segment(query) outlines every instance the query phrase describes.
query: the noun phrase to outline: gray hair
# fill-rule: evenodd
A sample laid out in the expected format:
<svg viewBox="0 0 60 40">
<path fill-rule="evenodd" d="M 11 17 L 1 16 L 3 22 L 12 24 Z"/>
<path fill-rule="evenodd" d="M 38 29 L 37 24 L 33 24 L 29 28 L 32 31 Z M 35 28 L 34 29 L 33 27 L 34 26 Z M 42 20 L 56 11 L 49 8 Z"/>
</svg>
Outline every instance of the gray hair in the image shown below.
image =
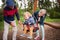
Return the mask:
<svg viewBox="0 0 60 40">
<path fill-rule="evenodd" d="M 46 14 L 46 10 L 44 9 L 40 9 L 39 14 L 41 12 L 45 12 Z"/>
</svg>

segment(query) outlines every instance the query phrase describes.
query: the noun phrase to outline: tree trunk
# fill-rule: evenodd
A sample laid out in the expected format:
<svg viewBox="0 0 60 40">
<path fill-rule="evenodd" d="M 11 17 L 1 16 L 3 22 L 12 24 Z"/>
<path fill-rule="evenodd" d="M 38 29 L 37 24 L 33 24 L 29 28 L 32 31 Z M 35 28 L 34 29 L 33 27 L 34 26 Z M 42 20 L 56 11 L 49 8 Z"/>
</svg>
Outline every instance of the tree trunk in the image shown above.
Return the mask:
<svg viewBox="0 0 60 40">
<path fill-rule="evenodd" d="M 37 1 L 39 0 L 34 0 L 34 3 L 33 12 L 35 12 L 37 8 Z"/>
</svg>

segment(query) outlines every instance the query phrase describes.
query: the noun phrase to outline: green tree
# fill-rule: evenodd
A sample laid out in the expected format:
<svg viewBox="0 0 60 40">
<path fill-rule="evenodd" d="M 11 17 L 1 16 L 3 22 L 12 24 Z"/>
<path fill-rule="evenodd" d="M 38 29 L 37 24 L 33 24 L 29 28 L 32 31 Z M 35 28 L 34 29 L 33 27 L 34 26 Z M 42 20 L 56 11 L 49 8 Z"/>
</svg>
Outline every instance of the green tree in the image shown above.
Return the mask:
<svg viewBox="0 0 60 40">
<path fill-rule="evenodd" d="M 48 0 L 44 0 L 46 1 L 40 0 L 42 1 L 39 0 L 39 8 L 48 8 L 51 7 L 51 2 Z M 40 6 L 41 6 L 42 7 L 40 7 Z"/>
<path fill-rule="evenodd" d="M 27 11 L 28 11 L 32 13 L 33 7 L 34 0 L 28 0 L 28 6 Z"/>
</svg>

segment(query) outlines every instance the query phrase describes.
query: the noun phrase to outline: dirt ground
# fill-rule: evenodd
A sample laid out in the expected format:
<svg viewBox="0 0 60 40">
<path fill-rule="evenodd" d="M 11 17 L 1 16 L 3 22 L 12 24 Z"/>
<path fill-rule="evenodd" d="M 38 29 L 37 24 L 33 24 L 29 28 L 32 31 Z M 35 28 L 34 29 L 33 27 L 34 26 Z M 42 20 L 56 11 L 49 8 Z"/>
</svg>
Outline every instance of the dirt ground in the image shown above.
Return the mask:
<svg viewBox="0 0 60 40">
<path fill-rule="evenodd" d="M 45 40 L 60 40 L 60 29 L 56 29 L 51 27 L 47 25 L 45 25 Z M 17 40 L 31 40 L 29 39 L 25 38 L 27 37 L 22 37 L 19 35 L 23 32 L 22 31 L 18 31 L 17 38 Z M 12 40 L 12 32 L 9 32 L 8 39 L 8 40 Z M 0 31 L 0 40 L 2 40 L 3 32 L 4 31 Z M 39 39 L 41 40 L 41 38 Z M 33 38 L 32 40 L 34 40 Z M 34 35 L 35 37 L 35 34 Z"/>
</svg>

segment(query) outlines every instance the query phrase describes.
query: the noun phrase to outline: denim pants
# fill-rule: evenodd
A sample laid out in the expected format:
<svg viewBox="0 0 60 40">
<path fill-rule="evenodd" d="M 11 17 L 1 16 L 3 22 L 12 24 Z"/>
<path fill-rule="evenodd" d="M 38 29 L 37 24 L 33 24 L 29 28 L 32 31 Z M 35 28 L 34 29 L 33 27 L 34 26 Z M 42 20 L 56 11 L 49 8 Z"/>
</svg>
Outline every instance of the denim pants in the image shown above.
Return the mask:
<svg viewBox="0 0 60 40">
<path fill-rule="evenodd" d="M 40 26 L 40 30 L 42 33 L 42 40 L 46 39 L 45 38 L 44 26 L 45 25 L 40 25 L 39 28 Z M 41 35 L 39 34 L 39 30 L 36 31 L 37 35 Z"/>
</svg>

